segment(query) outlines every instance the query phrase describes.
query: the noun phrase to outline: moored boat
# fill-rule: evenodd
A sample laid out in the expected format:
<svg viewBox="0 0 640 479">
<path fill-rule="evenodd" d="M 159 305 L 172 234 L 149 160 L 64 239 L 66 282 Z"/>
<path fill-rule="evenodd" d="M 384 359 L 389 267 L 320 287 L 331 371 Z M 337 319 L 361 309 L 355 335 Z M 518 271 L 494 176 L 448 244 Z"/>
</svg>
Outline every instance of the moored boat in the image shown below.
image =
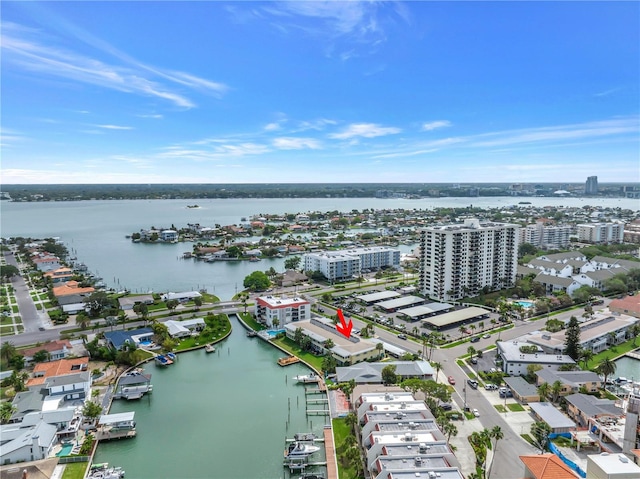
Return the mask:
<svg viewBox="0 0 640 479">
<path fill-rule="evenodd" d="M 296 441 L 296 442 L 291 443 L 285 452 L 285 458 L 296 458 L 305 457 L 310 455 L 320 450 L 320 447 L 311 444 L 307 444 L 300 442 Z"/>
<path fill-rule="evenodd" d="M 215 352 L 215 346 L 214 348 L 213 344 L 207 344 L 205 347 L 205 352 L 207 353 L 211 353 Z"/>
<path fill-rule="evenodd" d="M 305 375 L 298 375 L 293 377 L 293 379 L 297 381 L 299 383 L 311 383 L 316 382 L 320 379 L 319 378 L 314 372 L 309 373 L 311 374 Z"/>
</svg>

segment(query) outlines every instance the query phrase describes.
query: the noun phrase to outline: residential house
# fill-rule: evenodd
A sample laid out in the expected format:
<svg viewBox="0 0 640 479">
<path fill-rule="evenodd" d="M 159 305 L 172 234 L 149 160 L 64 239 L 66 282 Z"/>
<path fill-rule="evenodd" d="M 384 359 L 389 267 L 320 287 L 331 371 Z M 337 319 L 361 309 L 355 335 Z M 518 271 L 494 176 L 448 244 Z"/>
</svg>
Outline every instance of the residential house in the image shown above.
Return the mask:
<svg viewBox="0 0 640 479">
<path fill-rule="evenodd" d="M 148 328 L 140 328 L 135 330 L 127 331 L 120 330 L 104 332 L 105 340 L 108 346 L 116 350 L 120 350 L 127 344 L 131 344 L 137 346 L 140 342 L 150 340 L 154 334 L 152 329 L 147 327 Z"/>
<path fill-rule="evenodd" d="M 33 362 L 34 355 L 43 350 L 48 353 L 47 361 L 56 361 L 68 357 L 72 352 L 72 346 L 69 340 L 55 340 L 46 342 L 40 345 L 24 349 L 19 351 L 24 357 L 25 363 L 29 364 Z"/>
<path fill-rule="evenodd" d="M 84 302 L 82 301 L 96 291 L 94 287 L 80 287 L 78 281 L 71 280 L 62 285 L 53 287 L 53 293 L 60 305 Z"/>
<path fill-rule="evenodd" d="M 564 396 L 582 391 L 593 393 L 597 392 L 602 386 L 602 380 L 598 374 L 590 371 L 556 371 L 547 369 L 543 369 L 536 372 L 536 385 L 539 386 L 544 383 L 551 385 L 558 381 L 562 384 L 560 395 Z"/>
<path fill-rule="evenodd" d="M 43 256 L 39 255 L 32 260 L 38 270 L 42 272 L 46 272 L 56 270 L 61 267 L 61 263 L 60 259 L 54 256 L 47 255 Z"/>
<path fill-rule="evenodd" d="M 65 283 L 73 278 L 74 274 L 73 270 L 67 267 L 61 267 L 54 270 L 47 271 L 42 275 L 46 278 L 50 279 L 53 284 L 57 285 Z"/>
<path fill-rule="evenodd" d="M 529 383 L 523 378 L 519 376 L 515 376 L 513 377 L 505 377 L 504 381 L 510 389 L 514 398 L 524 404 L 541 401 L 537 390 L 536 386 Z"/>
<path fill-rule="evenodd" d="M 622 409 L 616 405 L 615 401 L 608 399 L 601 399 L 595 396 L 580 393 L 576 393 L 565 396 L 567 408 L 567 415 L 577 423 L 579 427 L 587 427 L 592 422 L 598 418 L 604 416 L 610 416 L 617 417 L 623 415 Z"/>
<path fill-rule="evenodd" d="M 195 291 L 190 291 L 186 292 L 182 292 L 176 293 L 172 292 L 166 293 L 161 296 L 162 301 L 174 300 L 178 300 L 179 302 L 183 303 L 187 302 L 196 298 L 202 298 L 202 293 Z"/>
<path fill-rule="evenodd" d="M 125 311 L 133 309 L 135 305 L 143 303 L 149 305 L 154 304 L 154 299 L 152 294 L 142 294 L 144 295 L 126 296 L 118 298 L 119 305 L 121 309 Z"/>
<path fill-rule="evenodd" d="M 543 285 L 546 293 L 550 295 L 557 292 L 564 292 L 571 296 L 575 290 L 582 286 L 579 282 L 570 277 L 563 277 L 546 274 L 541 272 L 533 280 Z M 567 264 L 566 268 L 571 269 L 571 267 Z"/>
<path fill-rule="evenodd" d="M 178 240 L 178 232 L 174 230 L 168 229 L 166 230 L 162 230 L 159 235 L 159 237 L 162 241 L 167 242 L 177 242 Z"/>
<path fill-rule="evenodd" d="M 177 320 L 168 320 L 164 323 L 167 327 L 170 336 L 174 338 L 181 338 L 188 337 L 201 331 L 207 326 L 203 318 L 191 318 L 193 319 Z"/>
<path fill-rule="evenodd" d="M 44 422 L 40 422 L 36 425 L 23 427 L 19 424 L 11 424 L 0 426 L 0 462 L 3 464 L 12 464 L 20 462 L 34 461 L 46 459 L 49 455 L 57 438 L 57 430 L 55 426 Z"/>
<path fill-rule="evenodd" d="M 278 276 L 276 279 L 276 284 L 281 287 L 287 287 L 292 286 L 303 283 L 309 281 L 306 275 L 297 271 L 293 270 L 286 270 L 283 274 Z"/>
<path fill-rule="evenodd" d="M 576 424 L 559 410 L 552 404 L 547 402 L 535 402 L 529 404 L 529 406 L 533 415 L 536 420 L 542 421 L 549 425 L 552 433 L 568 433 L 575 430 Z"/>
<path fill-rule="evenodd" d="M 544 453 L 546 454 L 519 456 L 524 465 L 524 473 L 522 477 L 525 479 L 576 479 L 576 475 L 573 472 L 557 455 L 549 453 Z"/>
</svg>

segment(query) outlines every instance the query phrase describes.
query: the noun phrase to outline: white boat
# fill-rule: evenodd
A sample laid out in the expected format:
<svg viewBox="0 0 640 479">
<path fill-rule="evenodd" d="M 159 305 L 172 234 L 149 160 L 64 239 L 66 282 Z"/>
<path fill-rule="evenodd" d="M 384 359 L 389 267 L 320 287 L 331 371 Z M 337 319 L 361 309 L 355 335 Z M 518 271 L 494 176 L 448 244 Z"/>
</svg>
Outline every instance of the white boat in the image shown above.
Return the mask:
<svg viewBox="0 0 640 479">
<path fill-rule="evenodd" d="M 285 452 L 285 457 L 290 459 L 293 458 L 299 458 L 306 457 L 320 450 L 320 447 L 311 444 L 298 442 L 294 442 L 290 444 Z"/>
<path fill-rule="evenodd" d="M 320 379 L 319 378 L 314 372 L 311 373 L 307 375 L 298 375 L 293 377 L 293 379 L 297 381 L 299 383 L 311 383 L 316 382 Z"/>
<path fill-rule="evenodd" d="M 214 348 L 213 344 L 207 344 L 205 347 L 206 354 L 207 353 L 211 353 L 215 352 L 215 346 Z"/>
</svg>

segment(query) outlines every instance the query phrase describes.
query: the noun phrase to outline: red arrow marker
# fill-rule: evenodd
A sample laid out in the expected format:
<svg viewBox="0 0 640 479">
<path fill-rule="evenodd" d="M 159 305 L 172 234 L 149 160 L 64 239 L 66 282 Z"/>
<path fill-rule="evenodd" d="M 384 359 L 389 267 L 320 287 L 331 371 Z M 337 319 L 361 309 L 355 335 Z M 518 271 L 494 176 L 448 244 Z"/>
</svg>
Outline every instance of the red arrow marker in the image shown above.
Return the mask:
<svg viewBox="0 0 640 479">
<path fill-rule="evenodd" d="M 350 336 L 353 325 L 350 318 L 348 325 L 346 322 L 342 310 L 338 309 L 337 313 L 340 320 L 340 324 L 337 324 L 336 327 L 337 331 L 344 335 L 348 339 Z"/>
</svg>

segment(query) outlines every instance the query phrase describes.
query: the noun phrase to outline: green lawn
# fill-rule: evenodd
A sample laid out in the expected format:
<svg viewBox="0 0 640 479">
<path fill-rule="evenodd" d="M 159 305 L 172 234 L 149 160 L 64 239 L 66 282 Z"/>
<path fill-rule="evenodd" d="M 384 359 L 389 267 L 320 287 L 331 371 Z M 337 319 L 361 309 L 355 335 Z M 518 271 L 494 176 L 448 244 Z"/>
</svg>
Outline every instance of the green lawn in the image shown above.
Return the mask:
<svg viewBox="0 0 640 479">
<path fill-rule="evenodd" d="M 307 352 L 303 352 L 297 343 L 285 337 L 286 338 L 275 339 L 271 342 L 278 345 L 286 350 L 292 354 L 298 357 L 309 364 L 314 368 L 319 371 L 322 369 L 322 357 L 315 356 Z"/>
<path fill-rule="evenodd" d="M 622 355 L 637 348 L 638 344 L 634 345 L 634 340 L 630 338 L 630 340 L 612 347 L 603 352 L 596 355 L 588 362 L 587 369 L 592 370 L 601 362 L 606 358 L 612 359 Z"/>
<path fill-rule="evenodd" d="M 256 331 L 260 331 L 266 329 L 266 327 L 255 320 L 252 314 L 248 313 L 238 313 L 241 318 L 248 326 Z"/>
<path fill-rule="evenodd" d="M 0 336 L 6 336 L 15 334 L 12 326 L 1 326 L 0 329 Z"/>
<path fill-rule="evenodd" d="M 3 315 L 4 316 L 0 316 L 0 325 L 11 325 L 13 324 L 13 320 L 11 317 L 7 317 Z"/>
<path fill-rule="evenodd" d="M 334 436 L 336 455 L 340 456 L 344 449 L 344 445 L 343 444 L 345 440 L 351 433 L 350 429 L 343 418 L 332 419 L 332 424 Z M 356 469 L 347 466 L 344 462 L 338 459 L 338 471 L 339 479 L 356 479 Z"/>
<path fill-rule="evenodd" d="M 494 406 L 498 412 L 503 413 L 507 412 L 506 411 L 506 409 L 503 405 L 499 404 L 498 405 L 494 405 Z"/>
<path fill-rule="evenodd" d="M 517 403 L 509 403 L 508 402 L 507 407 L 510 411 L 515 412 L 525 411 L 525 408 L 521 405 Z"/>
<path fill-rule="evenodd" d="M 215 303 L 220 302 L 220 299 L 216 296 L 212 294 L 208 293 L 201 293 L 202 295 L 202 299 L 204 303 Z"/>
<path fill-rule="evenodd" d="M 83 479 L 87 468 L 87 462 L 80 462 L 78 463 L 70 463 L 65 465 L 64 472 L 61 479 Z"/>
<path fill-rule="evenodd" d="M 13 313 L 18 313 L 19 311 L 19 309 L 17 305 L 13 305 L 11 306 Z"/>
</svg>

